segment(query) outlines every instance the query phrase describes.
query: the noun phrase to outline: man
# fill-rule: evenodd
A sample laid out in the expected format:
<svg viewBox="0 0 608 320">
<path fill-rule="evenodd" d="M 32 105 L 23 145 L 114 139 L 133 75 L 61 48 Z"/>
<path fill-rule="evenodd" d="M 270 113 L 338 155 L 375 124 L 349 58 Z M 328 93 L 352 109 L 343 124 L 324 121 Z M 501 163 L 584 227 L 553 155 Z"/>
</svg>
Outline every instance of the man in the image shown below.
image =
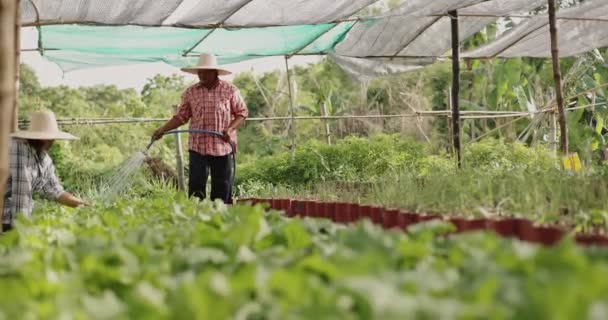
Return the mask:
<svg viewBox="0 0 608 320">
<path fill-rule="evenodd" d="M 182 69 L 182 71 L 198 75 L 200 82 L 188 88 L 182 96 L 181 104 L 175 116 L 153 133 L 153 139 L 158 140 L 168 131 L 175 129 L 189 121 L 192 129 L 209 130 L 223 133 L 223 138 L 206 134 L 192 133 L 189 138 L 190 169 L 189 174 L 189 195 L 205 200 L 207 178 L 211 172 L 211 200 L 220 199 L 226 203 L 232 203 L 231 186 L 232 166 L 231 143 L 236 144 L 236 131 L 244 122 L 248 114 L 246 105 L 238 90 L 234 85 L 219 79 L 219 75 L 229 75 L 230 71 L 219 68 L 215 56 L 203 53 L 199 58 L 198 65 Z"/>
<path fill-rule="evenodd" d="M 71 207 L 87 206 L 87 204 L 73 195 L 64 191 L 55 173 L 55 168 L 48 152 L 55 140 L 73 140 L 78 138 L 68 133 L 59 131 L 54 114 L 49 111 L 41 111 L 31 114 L 29 128 L 25 131 L 20 131 L 11 135 L 12 138 L 9 151 L 10 173 L 4 198 L 2 225 L 2 231 L 11 230 L 16 214 L 22 214 L 29 218 L 33 210 L 33 193 L 38 193 L 47 198 Z"/>
</svg>

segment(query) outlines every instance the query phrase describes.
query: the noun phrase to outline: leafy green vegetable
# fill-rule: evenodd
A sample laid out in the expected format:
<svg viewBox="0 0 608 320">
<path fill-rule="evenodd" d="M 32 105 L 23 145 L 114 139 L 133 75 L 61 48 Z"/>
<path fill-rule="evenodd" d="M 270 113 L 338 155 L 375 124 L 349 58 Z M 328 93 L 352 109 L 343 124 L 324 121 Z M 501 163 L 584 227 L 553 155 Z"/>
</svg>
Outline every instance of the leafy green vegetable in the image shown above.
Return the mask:
<svg viewBox="0 0 608 320">
<path fill-rule="evenodd" d="M 75 210 L 44 206 L 36 212 L 33 221 L 17 220 L 16 230 L 0 237 L 0 319 L 37 319 L 60 318 L 89 319 L 423 319 L 519 319 L 524 318 L 547 319 L 589 318 L 602 313 L 608 300 L 608 252 L 603 249 L 585 249 L 576 247 L 569 238 L 553 248 L 544 248 L 499 238 L 491 234 L 446 235 L 453 228 L 449 224 L 434 222 L 416 226 L 408 233 L 384 231 L 368 222 L 346 227 L 334 225 L 326 221 L 287 219 L 277 212 L 264 212 L 261 207 L 236 206 L 229 208 L 220 203 L 192 201 L 180 194 L 167 193 L 161 198 L 122 200 L 110 207 Z"/>
</svg>

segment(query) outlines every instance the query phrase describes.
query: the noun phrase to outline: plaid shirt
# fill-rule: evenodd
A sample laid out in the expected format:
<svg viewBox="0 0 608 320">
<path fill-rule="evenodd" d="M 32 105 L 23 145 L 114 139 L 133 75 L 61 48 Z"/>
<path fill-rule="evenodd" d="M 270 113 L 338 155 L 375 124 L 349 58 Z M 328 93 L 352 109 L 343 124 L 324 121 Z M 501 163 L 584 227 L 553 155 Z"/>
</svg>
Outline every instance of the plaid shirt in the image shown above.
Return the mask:
<svg viewBox="0 0 608 320">
<path fill-rule="evenodd" d="M 51 200 L 56 200 L 64 191 L 55 173 L 55 167 L 49 155 L 45 152 L 39 157 L 35 149 L 30 146 L 27 142 L 12 139 L 9 152 L 10 166 L 10 173 L 4 198 L 4 202 L 2 222 L 4 224 L 12 223 L 17 213 L 30 217 L 33 209 L 33 200 L 32 196 L 34 192 L 38 193 Z"/>
<path fill-rule="evenodd" d="M 196 129 L 209 130 L 221 132 L 228 128 L 233 119 L 237 116 L 247 117 L 248 111 L 245 103 L 238 89 L 233 85 L 220 79 L 218 83 L 213 89 L 208 89 L 199 83 L 192 86 L 185 91 L 182 97 L 182 101 L 177 113 L 174 117 L 178 119 L 181 125 L 191 120 L 191 129 Z M 231 150 L 230 144 L 224 141 L 220 137 L 204 134 L 191 134 L 189 137 L 189 149 L 202 155 L 223 156 L 230 154 Z M 236 144 L 237 137 L 235 133 L 230 139 Z"/>
</svg>

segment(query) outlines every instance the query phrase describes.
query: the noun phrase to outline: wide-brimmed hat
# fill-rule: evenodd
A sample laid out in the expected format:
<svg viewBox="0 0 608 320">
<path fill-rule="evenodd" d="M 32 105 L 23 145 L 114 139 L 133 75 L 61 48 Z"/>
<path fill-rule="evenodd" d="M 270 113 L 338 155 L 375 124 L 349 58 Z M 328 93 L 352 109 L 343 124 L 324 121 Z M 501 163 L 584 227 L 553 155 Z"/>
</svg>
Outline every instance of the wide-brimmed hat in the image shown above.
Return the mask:
<svg viewBox="0 0 608 320">
<path fill-rule="evenodd" d="M 28 129 L 11 134 L 11 137 L 16 138 L 38 140 L 75 140 L 79 138 L 71 134 L 59 130 L 55 115 L 50 111 L 45 110 L 43 111 L 38 111 L 31 114 L 29 118 L 30 120 Z"/>
<path fill-rule="evenodd" d="M 219 75 L 228 75 L 232 73 L 231 71 L 224 69 L 219 67 L 216 56 L 209 54 L 201 54 L 198 61 L 197 65 L 183 68 L 181 70 L 188 73 L 197 74 L 199 70 L 217 70 Z"/>
</svg>

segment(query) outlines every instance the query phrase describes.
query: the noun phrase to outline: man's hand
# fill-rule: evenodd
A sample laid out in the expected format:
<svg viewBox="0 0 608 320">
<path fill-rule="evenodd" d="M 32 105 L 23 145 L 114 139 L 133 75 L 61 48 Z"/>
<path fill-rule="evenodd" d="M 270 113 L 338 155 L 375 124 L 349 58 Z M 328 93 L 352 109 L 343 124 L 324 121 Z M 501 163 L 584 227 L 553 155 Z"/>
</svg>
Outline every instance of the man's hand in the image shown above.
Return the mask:
<svg viewBox="0 0 608 320">
<path fill-rule="evenodd" d="M 163 136 L 165 132 L 164 127 L 161 127 L 154 131 L 154 133 L 152 135 L 152 139 L 155 141 L 161 139 Z"/>
<path fill-rule="evenodd" d="M 223 134 L 222 138 L 224 141 L 230 143 L 231 141 L 231 137 L 234 133 L 237 130 L 233 128 L 228 127 L 230 128 L 228 128 L 221 133 Z"/>
</svg>

